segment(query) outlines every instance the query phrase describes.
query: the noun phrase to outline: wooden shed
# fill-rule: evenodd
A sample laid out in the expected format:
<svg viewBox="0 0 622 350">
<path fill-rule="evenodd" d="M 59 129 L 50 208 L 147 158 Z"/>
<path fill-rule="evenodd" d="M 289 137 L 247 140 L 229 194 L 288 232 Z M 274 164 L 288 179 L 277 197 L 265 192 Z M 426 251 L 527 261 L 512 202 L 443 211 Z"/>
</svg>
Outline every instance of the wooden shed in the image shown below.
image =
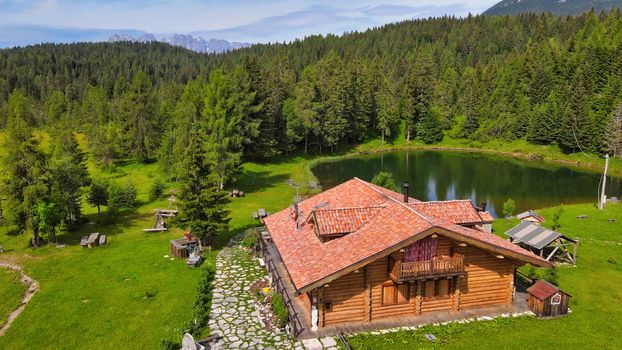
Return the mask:
<svg viewBox="0 0 622 350">
<path fill-rule="evenodd" d="M 566 315 L 568 312 L 568 308 L 570 295 L 562 291 L 557 287 L 548 282 L 543 280 L 540 280 L 526 290 L 529 294 L 528 303 L 531 311 L 535 313 L 537 317 L 554 317 Z"/>
<path fill-rule="evenodd" d="M 177 258 L 187 258 L 189 255 L 188 248 L 189 244 L 194 246 L 197 242 L 197 241 L 194 237 L 190 239 L 186 237 L 178 239 L 171 241 L 171 255 Z"/>
</svg>

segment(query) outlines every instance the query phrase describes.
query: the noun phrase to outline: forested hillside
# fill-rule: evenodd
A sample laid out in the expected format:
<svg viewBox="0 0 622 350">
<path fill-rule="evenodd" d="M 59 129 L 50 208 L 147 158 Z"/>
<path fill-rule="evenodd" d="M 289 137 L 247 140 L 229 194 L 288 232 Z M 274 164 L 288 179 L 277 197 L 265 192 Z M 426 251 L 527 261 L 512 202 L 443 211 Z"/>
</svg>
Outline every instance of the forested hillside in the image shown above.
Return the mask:
<svg viewBox="0 0 622 350">
<path fill-rule="evenodd" d="M 577 15 L 589 11 L 593 9 L 598 12 L 603 11 L 607 11 L 613 8 L 622 8 L 622 0 L 502 0 L 484 12 L 485 15 L 513 15 L 532 12 L 537 13 L 549 12 L 556 15 Z"/>
<path fill-rule="evenodd" d="M 157 43 L 46 45 L 0 51 L 0 126 L 4 127 L 11 118 L 20 118 L 33 128 L 53 129 L 62 124 L 84 133 L 95 159 L 106 166 L 128 157 L 144 162 L 158 160 L 173 175 L 186 149 L 192 128 L 203 134 L 205 150 L 222 184 L 234 179 L 240 161 L 245 158 L 265 158 L 294 151 L 329 152 L 339 145 L 356 143 L 367 139 L 394 136 L 398 125 L 406 126 L 405 138 L 434 143 L 446 136 L 483 141 L 525 139 L 534 144 L 557 144 L 566 151 L 601 152 L 621 145 L 622 119 L 622 53 L 622 17 L 620 10 L 605 14 L 588 13 L 577 17 L 557 17 L 547 14 L 531 14 L 508 17 L 477 16 L 460 19 L 450 17 L 410 21 L 343 36 L 311 37 L 288 44 L 259 45 L 220 55 L 203 55 Z"/>
</svg>

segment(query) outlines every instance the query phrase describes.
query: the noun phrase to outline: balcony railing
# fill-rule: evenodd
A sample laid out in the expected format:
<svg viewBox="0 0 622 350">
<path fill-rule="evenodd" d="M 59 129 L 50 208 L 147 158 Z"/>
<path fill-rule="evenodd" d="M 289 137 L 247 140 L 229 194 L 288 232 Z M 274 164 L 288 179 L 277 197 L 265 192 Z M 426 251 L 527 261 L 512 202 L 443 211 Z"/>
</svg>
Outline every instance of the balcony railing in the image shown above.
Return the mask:
<svg viewBox="0 0 622 350">
<path fill-rule="evenodd" d="M 457 255 L 447 258 L 433 258 L 432 260 L 412 262 L 404 262 L 400 260 L 395 260 L 389 257 L 389 276 L 396 282 L 400 282 L 457 276 L 465 274 L 464 257 L 456 254 Z"/>
</svg>

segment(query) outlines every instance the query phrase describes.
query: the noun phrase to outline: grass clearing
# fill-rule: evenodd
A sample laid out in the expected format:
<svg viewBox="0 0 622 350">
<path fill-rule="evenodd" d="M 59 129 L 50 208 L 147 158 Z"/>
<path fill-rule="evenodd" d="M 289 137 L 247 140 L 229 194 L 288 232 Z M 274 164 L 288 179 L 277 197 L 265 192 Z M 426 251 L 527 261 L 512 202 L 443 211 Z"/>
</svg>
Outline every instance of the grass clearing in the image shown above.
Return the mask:
<svg viewBox="0 0 622 350">
<path fill-rule="evenodd" d="M 19 272 L 9 269 L 0 268 L 0 286 L 3 286 L 0 289 L 0 328 L 7 321 L 9 314 L 19 306 L 22 298 L 27 288 L 20 280 L 20 276 Z"/>
<path fill-rule="evenodd" d="M 155 218 L 152 209 L 168 205 L 168 190 L 177 186 L 173 183 L 166 183 L 165 195 L 153 203 L 148 200 L 149 189 L 156 178 L 165 179 L 157 164 L 130 163 L 117 167 L 114 172 L 102 171 L 90 162 L 89 167 L 91 173 L 119 181 L 130 181 L 138 187 L 138 208 L 122 211 L 107 223 L 100 223 L 96 209 L 84 203 L 85 223 L 76 231 L 58 233 L 59 243 L 68 244 L 64 249 L 50 244 L 35 250 L 28 247 L 29 235 L 11 236 L 5 228 L 0 228 L 0 239 L 6 250 L 0 259 L 20 264 L 28 275 L 39 281 L 40 290 L 4 336 L 0 338 L 0 349 L 76 349 L 88 344 L 88 349 L 156 349 L 161 339 L 180 339 L 179 330 L 192 316 L 192 307 L 200 274 L 199 269 L 188 269 L 184 260 L 171 260 L 163 257 L 169 254 L 169 241 L 182 235 L 180 228 L 173 228 L 163 233 L 146 233 L 141 230 L 152 226 Z M 272 213 L 290 203 L 296 192 L 294 188 L 287 185 L 287 180 L 291 178 L 301 185 L 307 180 L 307 159 L 302 157 L 290 157 L 267 164 L 246 163 L 236 187 L 245 192 L 246 197 L 231 199 L 231 231 L 215 239 L 214 250 L 205 258 L 213 262 L 218 251 L 233 235 L 257 224 L 250 214 L 261 207 Z M 109 246 L 90 249 L 79 248 L 80 237 L 91 232 L 99 232 L 109 236 Z M 5 284 L 0 282 L 0 296 L 13 291 Z"/>
<path fill-rule="evenodd" d="M 123 182 L 129 180 L 138 187 L 138 208 L 122 211 L 110 223 L 100 223 L 96 209 L 84 203 L 85 223 L 75 232 L 60 232 L 58 242 L 68 244 L 64 249 L 49 245 L 35 250 L 28 247 L 29 235 L 11 236 L 6 227 L 0 227 L 0 242 L 6 248 L 0 259 L 20 264 L 28 275 L 40 282 L 40 289 L 0 342 L 0 349 L 72 349 L 86 346 L 90 349 L 154 349 L 162 338 L 179 339 L 179 328 L 190 319 L 200 271 L 188 269 L 183 260 L 164 259 L 169 252 L 169 241 L 182 235 L 177 227 L 163 233 L 144 233 L 141 229 L 153 226 L 153 208 L 166 207 L 168 190 L 178 185 L 165 181 L 165 196 L 153 202 L 149 202 L 149 190 L 155 179 L 166 179 L 157 164 L 129 163 L 117 166 L 113 171 L 104 171 L 89 162 L 90 173 Z M 501 344 L 509 348 L 518 348 L 522 343 L 539 348 L 538 337 L 553 337 L 543 343 L 552 347 L 564 345 L 594 344 L 594 348 L 622 347 L 617 339 L 604 341 L 611 334 L 616 334 L 615 324 L 622 324 L 622 309 L 616 301 L 622 297 L 616 286 L 622 281 L 622 247 L 599 240 L 622 242 L 622 206 L 610 207 L 604 215 L 589 205 L 581 206 L 567 206 L 561 221 L 563 232 L 584 239 L 579 249 L 579 267 L 560 270 L 560 285 L 572 295 L 571 306 L 576 312 L 566 318 L 549 321 L 518 319 L 509 325 L 488 326 L 472 325 L 445 328 L 433 332 L 450 335 L 440 337 L 445 347 L 456 348 L 496 347 Z M 297 191 L 286 183 L 291 178 L 303 188 L 300 195 L 306 195 L 307 180 L 314 179 L 309 169 L 319 158 L 298 155 L 276 159 L 268 164 L 245 163 L 241 177 L 234 186 L 246 193 L 245 197 L 231 199 L 231 232 L 215 238 L 214 249 L 206 258 L 213 261 L 218 251 L 233 235 L 257 224 L 250 213 L 261 208 L 274 212 L 290 204 Z M 356 348 L 394 348 L 407 340 L 406 348 L 433 347 L 437 345 L 418 340 L 418 333 L 409 332 L 406 339 L 390 336 L 351 339 Z M 109 236 L 109 246 L 92 249 L 78 247 L 80 237 L 91 232 L 99 232 Z M 0 296 L 15 292 L 12 286 L 0 279 Z M 616 226 L 601 221 L 611 215 L 618 217 Z M 378 150 L 372 142 L 353 151 Z M 512 222 L 502 220 L 495 225 L 498 231 Z M 591 216 L 583 221 L 574 220 L 574 214 Z M 0 315 L 6 308 L 2 302 L 10 298 L 1 298 Z M 549 219 L 553 211 L 544 210 L 544 215 Z M 518 329 L 528 327 L 527 333 Z"/>
<path fill-rule="evenodd" d="M 573 312 L 565 317 L 549 320 L 540 320 L 530 317 L 479 322 L 438 327 L 432 326 L 409 332 L 404 331 L 382 335 L 358 335 L 348 339 L 354 349 L 437 349 L 487 349 L 491 348 L 518 349 L 562 348 L 575 349 L 622 349 L 622 339 L 611 335 L 619 333 L 619 326 L 622 322 L 622 290 L 618 287 L 622 282 L 622 204 L 609 205 L 606 211 L 600 212 L 593 204 L 565 205 L 565 212 L 561 218 L 561 232 L 582 241 L 578 249 L 578 266 L 559 267 L 558 271 L 560 287 L 572 296 L 570 306 Z M 500 235 L 518 222 L 516 219 L 496 221 L 494 226 L 495 232 Z M 547 220 L 543 225 L 550 227 L 554 207 L 540 211 Z M 439 340 L 435 343 L 428 341 L 423 336 L 427 333 L 435 334 Z M 588 215 L 588 219 L 576 220 L 577 215 Z M 616 219 L 614 223 L 607 222 L 609 218 Z"/>
</svg>

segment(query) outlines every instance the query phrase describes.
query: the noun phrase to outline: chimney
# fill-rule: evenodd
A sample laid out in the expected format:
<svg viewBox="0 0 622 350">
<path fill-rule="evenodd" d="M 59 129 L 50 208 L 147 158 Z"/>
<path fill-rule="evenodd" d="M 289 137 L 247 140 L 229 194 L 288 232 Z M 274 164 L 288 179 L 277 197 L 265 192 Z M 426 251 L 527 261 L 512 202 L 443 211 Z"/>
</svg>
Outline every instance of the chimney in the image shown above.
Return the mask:
<svg viewBox="0 0 622 350">
<path fill-rule="evenodd" d="M 408 182 L 404 182 L 403 185 L 404 203 L 408 203 L 409 201 L 409 184 Z"/>
<path fill-rule="evenodd" d="M 481 206 L 483 212 L 486 212 L 487 207 L 487 203 L 485 202 L 483 202 Z"/>
</svg>

